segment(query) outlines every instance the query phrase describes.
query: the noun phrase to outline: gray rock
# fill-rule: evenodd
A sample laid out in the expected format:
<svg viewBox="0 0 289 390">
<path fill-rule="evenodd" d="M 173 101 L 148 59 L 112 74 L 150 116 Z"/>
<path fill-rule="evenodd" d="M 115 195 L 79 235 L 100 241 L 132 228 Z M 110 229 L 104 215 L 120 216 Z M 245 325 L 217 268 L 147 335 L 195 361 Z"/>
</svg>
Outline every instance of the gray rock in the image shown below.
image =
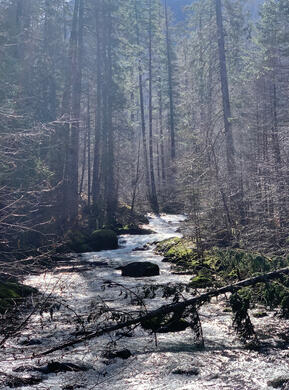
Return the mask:
<svg viewBox="0 0 289 390">
<path fill-rule="evenodd" d="M 289 383 L 289 377 L 278 377 L 272 380 L 267 382 L 267 385 L 272 387 L 275 388 L 280 388 L 284 389 L 288 388 L 287 386 Z"/>
<path fill-rule="evenodd" d="M 116 351 L 107 351 L 104 353 L 104 357 L 108 359 L 112 359 L 116 358 L 127 359 L 132 356 L 132 353 L 127 349 L 122 349 L 124 350 Z"/>
<path fill-rule="evenodd" d="M 150 262 L 134 262 L 122 267 L 121 268 L 122 272 L 122 276 L 133 277 L 144 277 L 157 276 L 160 274 L 160 270 L 158 265 Z"/>
<path fill-rule="evenodd" d="M 82 365 L 78 365 L 74 363 L 66 362 L 62 363 L 53 361 L 47 364 L 47 365 L 36 368 L 34 369 L 44 374 L 58 373 L 61 372 L 81 372 L 88 371 L 89 367 Z"/>
<path fill-rule="evenodd" d="M 23 378 L 11 376 L 10 375 L 5 384 L 7 387 L 14 388 L 23 388 L 25 387 L 37 385 L 42 382 L 42 378 L 40 377 L 31 377 Z"/>
<path fill-rule="evenodd" d="M 38 339 L 31 339 L 29 340 L 25 340 L 20 343 L 23 345 L 28 346 L 41 345 L 42 343 L 42 341 Z"/>
</svg>

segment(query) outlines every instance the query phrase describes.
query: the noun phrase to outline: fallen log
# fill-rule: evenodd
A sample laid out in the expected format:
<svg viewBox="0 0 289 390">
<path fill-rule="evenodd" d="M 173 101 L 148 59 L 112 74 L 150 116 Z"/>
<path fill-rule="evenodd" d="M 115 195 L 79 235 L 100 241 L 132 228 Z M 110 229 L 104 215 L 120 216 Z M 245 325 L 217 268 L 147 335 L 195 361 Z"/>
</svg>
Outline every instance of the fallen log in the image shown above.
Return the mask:
<svg viewBox="0 0 289 390">
<path fill-rule="evenodd" d="M 62 349 L 74 346 L 97 337 L 131 326 L 140 324 L 140 323 L 151 319 L 154 317 L 162 316 L 182 310 L 190 306 L 194 306 L 202 304 L 209 301 L 211 298 L 228 293 L 233 293 L 245 287 L 253 286 L 259 283 L 266 282 L 275 279 L 277 279 L 283 275 L 289 274 L 289 267 L 288 267 L 243 280 L 239 282 L 216 289 L 208 291 L 192 298 L 181 302 L 165 305 L 155 310 L 149 312 L 143 315 L 128 321 L 105 327 L 89 333 L 82 337 L 76 338 L 56 346 L 39 354 L 39 355 L 32 357 L 42 357 Z"/>
</svg>

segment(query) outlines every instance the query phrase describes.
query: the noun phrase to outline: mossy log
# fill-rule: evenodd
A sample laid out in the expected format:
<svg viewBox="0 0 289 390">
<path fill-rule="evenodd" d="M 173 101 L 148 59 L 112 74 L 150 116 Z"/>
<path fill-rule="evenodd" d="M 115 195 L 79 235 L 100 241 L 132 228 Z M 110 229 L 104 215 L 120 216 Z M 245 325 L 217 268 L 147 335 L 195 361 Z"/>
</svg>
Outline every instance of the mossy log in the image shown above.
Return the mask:
<svg viewBox="0 0 289 390">
<path fill-rule="evenodd" d="M 140 324 L 150 320 L 155 317 L 165 316 L 165 315 L 179 311 L 185 310 L 185 308 L 192 306 L 201 305 L 208 301 L 212 298 L 227 293 L 233 293 L 245 287 L 253 286 L 259 283 L 265 283 L 271 280 L 277 279 L 285 274 L 289 275 L 289 267 L 287 267 L 282 269 L 253 277 L 248 279 L 243 280 L 234 284 L 228 285 L 221 288 L 211 290 L 185 301 L 162 306 L 143 315 L 133 319 L 113 325 L 91 332 L 80 338 L 76 338 L 67 342 L 54 347 L 38 355 L 38 357 L 48 355 L 59 350 L 77 345 L 81 343 L 103 335 L 109 333 L 128 327 Z"/>
</svg>

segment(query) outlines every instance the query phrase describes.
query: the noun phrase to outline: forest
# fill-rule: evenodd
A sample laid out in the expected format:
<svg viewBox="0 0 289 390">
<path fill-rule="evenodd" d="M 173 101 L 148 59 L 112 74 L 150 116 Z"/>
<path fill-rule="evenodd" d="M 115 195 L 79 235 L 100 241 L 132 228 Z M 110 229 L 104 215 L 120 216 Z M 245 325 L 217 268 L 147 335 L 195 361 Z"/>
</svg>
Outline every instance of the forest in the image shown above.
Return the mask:
<svg viewBox="0 0 289 390">
<path fill-rule="evenodd" d="M 111 389 L 120 390 L 181 389 L 289 389 L 289 62 L 289 0 L 0 0 L 0 355 L 0 387 L 4 389 Z"/>
</svg>

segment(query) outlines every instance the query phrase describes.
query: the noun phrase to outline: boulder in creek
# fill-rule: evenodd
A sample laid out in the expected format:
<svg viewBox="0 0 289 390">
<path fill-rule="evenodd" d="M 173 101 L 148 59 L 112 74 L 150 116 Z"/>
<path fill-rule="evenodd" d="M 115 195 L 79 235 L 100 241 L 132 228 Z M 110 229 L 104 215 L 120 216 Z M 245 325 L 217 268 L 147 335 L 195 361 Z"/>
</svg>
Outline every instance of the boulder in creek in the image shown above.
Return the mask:
<svg viewBox="0 0 289 390">
<path fill-rule="evenodd" d="M 33 339 L 29 339 L 21 341 L 20 343 L 25 346 L 32 346 L 41 345 L 42 343 L 42 341 L 41 340 L 32 338 Z"/>
<path fill-rule="evenodd" d="M 114 351 L 107 351 L 104 353 L 104 357 L 108 359 L 112 359 L 116 358 L 127 359 L 132 356 L 132 353 L 127 349 L 122 349 L 124 350 Z"/>
<path fill-rule="evenodd" d="M 64 372 L 82 372 L 87 371 L 91 368 L 86 366 L 68 362 L 63 362 L 63 363 L 52 361 L 47 364 L 47 365 L 36 368 L 35 367 L 35 371 L 38 371 L 44 374 L 48 374 Z"/>
<path fill-rule="evenodd" d="M 188 322 L 181 318 L 166 320 L 166 318 L 156 316 L 147 320 L 141 322 L 142 329 L 151 330 L 156 333 L 174 333 L 183 331 L 187 329 L 190 325 Z"/>
<path fill-rule="evenodd" d="M 91 235 L 89 239 L 89 245 L 92 249 L 94 251 L 109 250 L 118 248 L 118 239 L 117 235 L 114 231 L 106 229 L 107 230 L 104 229 L 100 230 L 95 230 Z"/>
<path fill-rule="evenodd" d="M 97 251 L 117 249 L 118 247 L 118 239 L 117 235 L 114 231 L 107 229 L 100 229 L 94 231 L 90 234 L 84 231 L 73 231 L 69 232 L 70 244 L 69 242 L 70 249 L 77 253 L 81 253 Z"/>
<path fill-rule="evenodd" d="M 144 277 L 157 276 L 160 274 L 160 270 L 158 265 L 154 263 L 148 262 L 132 262 L 134 263 L 130 263 L 125 266 L 121 267 L 122 272 L 122 276 L 133 277 Z"/>
<path fill-rule="evenodd" d="M 6 381 L 5 382 L 5 386 L 12 388 L 23 388 L 40 384 L 42 382 L 42 378 L 40 377 L 30 377 L 22 378 L 10 375 L 8 375 L 8 377 Z"/>
</svg>

